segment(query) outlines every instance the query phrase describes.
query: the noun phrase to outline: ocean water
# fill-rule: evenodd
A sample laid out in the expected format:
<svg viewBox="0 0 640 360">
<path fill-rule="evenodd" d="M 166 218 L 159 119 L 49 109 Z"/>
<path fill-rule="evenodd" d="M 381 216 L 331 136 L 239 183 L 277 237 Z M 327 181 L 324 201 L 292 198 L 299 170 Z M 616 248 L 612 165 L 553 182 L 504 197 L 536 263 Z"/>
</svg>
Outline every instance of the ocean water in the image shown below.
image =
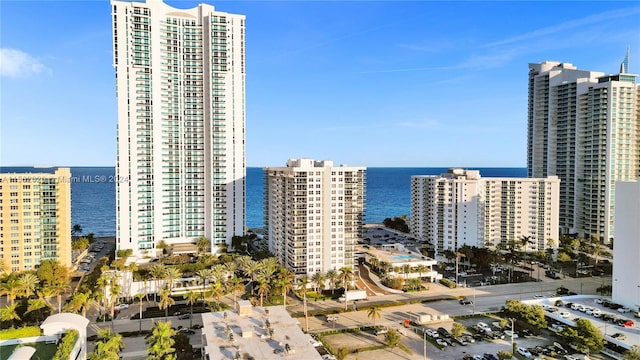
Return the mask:
<svg viewBox="0 0 640 360">
<path fill-rule="evenodd" d="M 111 236 L 115 235 L 115 172 L 115 167 L 72 167 L 71 195 L 72 211 L 72 223 L 81 225 L 85 233 L 91 232 L 98 236 Z M 380 223 L 386 218 L 410 214 L 410 178 L 414 175 L 436 175 L 446 172 L 449 168 L 410 168 L 372 167 L 367 169 L 366 182 L 365 223 Z M 252 167 L 247 169 L 246 226 L 252 228 L 263 228 L 264 220 L 264 177 L 262 168 Z M 479 170 L 482 177 L 526 177 L 526 168 L 469 168 Z M 53 169 L 25 167 L 0 167 L 0 173 L 11 172 L 52 172 Z"/>
</svg>

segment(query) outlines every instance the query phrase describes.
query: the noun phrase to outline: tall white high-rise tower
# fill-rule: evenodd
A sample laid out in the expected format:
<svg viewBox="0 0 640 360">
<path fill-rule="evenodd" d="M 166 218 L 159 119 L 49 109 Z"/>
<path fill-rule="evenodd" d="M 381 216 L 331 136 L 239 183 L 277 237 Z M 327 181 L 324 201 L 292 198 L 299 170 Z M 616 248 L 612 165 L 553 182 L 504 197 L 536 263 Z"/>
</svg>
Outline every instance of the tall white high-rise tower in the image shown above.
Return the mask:
<svg viewBox="0 0 640 360">
<path fill-rule="evenodd" d="M 245 233 L 245 16 L 216 11 L 212 5 L 201 4 L 191 9 L 176 9 L 159 0 L 135 1 L 112 1 L 113 45 L 118 106 L 117 201 L 117 249 L 131 249 L 135 256 L 154 256 L 159 243 L 173 244 L 192 243 L 202 236 L 210 239 L 212 246 L 231 242 L 231 237 Z"/>
<path fill-rule="evenodd" d="M 560 226 L 563 233 L 575 233 L 584 238 L 594 237 L 604 242 L 610 242 L 614 236 L 615 182 L 637 179 L 640 173 L 640 88 L 636 83 L 637 75 L 628 73 L 629 60 L 628 53 L 621 65 L 620 74 L 608 75 L 598 72 L 578 70 L 570 64 L 553 62 L 529 65 L 529 100 L 527 160 L 529 177 L 545 177 L 553 174 L 560 178 Z"/>
</svg>

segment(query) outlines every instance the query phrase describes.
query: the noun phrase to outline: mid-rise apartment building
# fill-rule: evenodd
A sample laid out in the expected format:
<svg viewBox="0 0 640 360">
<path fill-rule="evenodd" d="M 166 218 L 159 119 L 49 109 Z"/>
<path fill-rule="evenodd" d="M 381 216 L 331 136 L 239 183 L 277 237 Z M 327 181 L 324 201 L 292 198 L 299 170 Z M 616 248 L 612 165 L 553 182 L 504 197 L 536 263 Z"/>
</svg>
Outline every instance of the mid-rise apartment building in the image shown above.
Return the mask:
<svg viewBox="0 0 640 360">
<path fill-rule="evenodd" d="M 118 139 L 116 173 L 117 207 L 117 249 L 132 249 L 134 256 L 156 256 L 156 246 L 163 240 L 167 245 L 192 243 L 202 236 L 210 239 L 212 248 L 219 244 L 230 244 L 233 235 L 244 235 L 245 224 L 245 16 L 216 11 L 212 5 L 202 4 L 190 9 L 174 8 L 158 0 L 138 1 L 112 1 L 113 47 L 118 113 Z"/>
<path fill-rule="evenodd" d="M 58 168 L 52 173 L 0 173 L 0 258 L 6 270 L 13 272 L 33 269 L 44 260 L 57 260 L 62 265 L 70 267 L 72 258 L 71 235 L 71 174 L 69 168 Z"/>
<path fill-rule="evenodd" d="M 612 241 L 614 233 L 615 182 L 635 179 L 640 173 L 640 92 L 636 80 L 637 75 L 628 74 L 628 56 L 621 66 L 619 74 L 609 75 L 599 72 L 579 70 L 571 64 L 547 61 L 543 63 L 529 65 L 529 96 L 527 160 L 528 176 L 537 178 L 552 175 L 561 178 L 560 193 L 560 225 L 562 233 L 575 233 L 584 238 L 595 237 L 604 242 Z"/>
<path fill-rule="evenodd" d="M 281 264 L 297 275 L 312 274 L 345 267 L 353 267 L 355 263 L 354 250 L 358 240 L 362 239 L 365 196 L 366 167 L 334 166 L 333 161 L 317 161 L 310 159 L 289 159 L 286 167 L 265 167 L 265 223 L 269 249 L 279 260 Z"/>
<path fill-rule="evenodd" d="M 553 176 L 538 179 L 530 178 L 482 178 L 477 170 L 450 169 L 448 173 L 437 176 L 411 176 L 411 232 L 414 237 L 433 244 L 438 255 L 447 250 L 455 251 L 464 245 L 481 247 L 505 244 L 511 240 L 517 241 L 527 236 L 532 242 L 523 250 L 528 251 L 544 250 L 550 246 L 557 247 L 558 225 L 559 178 Z M 556 240 L 550 244 L 549 239 Z"/>
</svg>

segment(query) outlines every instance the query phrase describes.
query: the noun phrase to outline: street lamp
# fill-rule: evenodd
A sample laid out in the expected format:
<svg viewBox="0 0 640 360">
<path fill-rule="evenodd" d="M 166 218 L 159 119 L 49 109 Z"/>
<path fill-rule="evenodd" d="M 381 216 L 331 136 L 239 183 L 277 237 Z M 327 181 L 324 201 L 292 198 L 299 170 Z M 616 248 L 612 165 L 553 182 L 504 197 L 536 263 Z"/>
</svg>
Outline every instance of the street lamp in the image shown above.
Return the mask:
<svg viewBox="0 0 640 360">
<path fill-rule="evenodd" d="M 426 329 L 423 328 L 423 343 L 424 349 L 423 347 L 424 360 L 427 360 L 427 350 L 426 333 Z"/>
<path fill-rule="evenodd" d="M 514 318 L 509 318 L 509 319 L 511 322 L 511 345 L 512 353 L 514 350 Z"/>
</svg>

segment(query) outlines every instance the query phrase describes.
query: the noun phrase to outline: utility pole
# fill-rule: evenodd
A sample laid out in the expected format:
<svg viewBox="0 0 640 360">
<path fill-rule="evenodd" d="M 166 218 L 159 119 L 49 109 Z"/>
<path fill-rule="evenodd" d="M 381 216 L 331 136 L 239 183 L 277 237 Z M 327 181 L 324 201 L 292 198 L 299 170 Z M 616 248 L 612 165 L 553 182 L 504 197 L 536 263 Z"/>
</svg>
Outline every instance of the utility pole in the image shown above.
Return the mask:
<svg viewBox="0 0 640 360">
<path fill-rule="evenodd" d="M 426 329 L 423 328 L 423 343 L 424 349 L 423 347 L 424 360 L 427 360 L 427 350 L 426 333 Z"/>
<path fill-rule="evenodd" d="M 509 319 L 511 322 L 511 344 L 512 352 L 515 352 L 514 343 L 514 318 L 509 318 Z M 514 354 L 513 354 L 514 356 L 516 355 Z"/>
</svg>

